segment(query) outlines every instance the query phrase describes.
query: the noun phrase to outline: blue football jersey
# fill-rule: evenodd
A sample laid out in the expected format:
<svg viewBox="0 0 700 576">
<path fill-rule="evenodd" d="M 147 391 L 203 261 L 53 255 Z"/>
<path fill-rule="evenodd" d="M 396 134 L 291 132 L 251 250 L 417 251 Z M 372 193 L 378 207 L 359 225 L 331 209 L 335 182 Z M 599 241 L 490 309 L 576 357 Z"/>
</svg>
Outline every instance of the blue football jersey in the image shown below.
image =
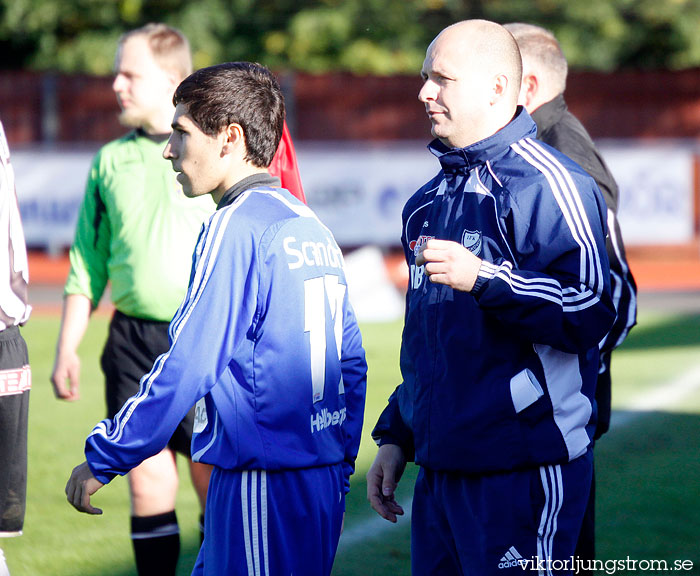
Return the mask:
<svg viewBox="0 0 700 576">
<path fill-rule="evenodd" d="M 229 205 L 218 210 L 204 227 L 197 242 L 188 292 L 170 325 L 170 350 L 158 358 L 151 372 L 142 378 L 139 393 L 127 401 L 115 418 L 98 423 L 86 442 L 86 456 L 95 477 L 104 482 L 126 471 L 162 449 L 185 414 L 196 403 L 192 459 L 230 470 L 288 470 L 343 463 L 347 490 L 359 444 L 363 417 L 367 368 L 360 333 L 349 299 L 342 254 L 330 231 L 320 222 L 311 209 L 291 196 L 286 190 L 264 187 L 244 191 Z"/>
</svg>

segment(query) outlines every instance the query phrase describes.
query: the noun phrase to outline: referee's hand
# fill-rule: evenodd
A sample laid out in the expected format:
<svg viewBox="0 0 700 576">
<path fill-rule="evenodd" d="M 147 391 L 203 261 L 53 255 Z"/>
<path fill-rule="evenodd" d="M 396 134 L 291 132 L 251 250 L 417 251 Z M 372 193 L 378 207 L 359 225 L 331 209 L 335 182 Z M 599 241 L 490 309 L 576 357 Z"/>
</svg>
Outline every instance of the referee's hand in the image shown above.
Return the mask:
<svg viewBox="0 0 700 576">
<path fill-rule="evenodd" d="M 51 377 L 51 381 L 54 389 L 55 397 L 70 401 L 79 400 L 80 380 L 80 360 L 77 354 L 73 353 L 58 353 L 56 357 Z"/>
<path fill-rule="evenodd" d="M 80 360 L 77 352 L 81 341 L 86 331 L 93 308 L 90 298 L 82 294 L 69 294 L 64 297 L 61 325 L 56 350 L 56 355 L 52 372 L 51 379 L 56 397 L 70 401 L 79 400 L 80 378 Z"/>
<path fill-rule="evenodd" d="M 66 486 L 65 491 L 68 501 L 79 511 L 91 514 L 102 514 L 102 510 L 94 507 L 90 504 L 90 496 L 105 485 L 94 477 L 86 461 L 74 468 Z"/>
<path fill-rule="evenodd" d="M 406 464 L 402 449 L 398 445 L 386 444 L 379 448 L 374 461 L 367 474 L 367 497 L 372 508 L 383 518 L 393 523 L 397 523 L 397 516 L 404 515 L 404 510 L 395 500 L 395 490 L 402 475 Z"/>
</svg>

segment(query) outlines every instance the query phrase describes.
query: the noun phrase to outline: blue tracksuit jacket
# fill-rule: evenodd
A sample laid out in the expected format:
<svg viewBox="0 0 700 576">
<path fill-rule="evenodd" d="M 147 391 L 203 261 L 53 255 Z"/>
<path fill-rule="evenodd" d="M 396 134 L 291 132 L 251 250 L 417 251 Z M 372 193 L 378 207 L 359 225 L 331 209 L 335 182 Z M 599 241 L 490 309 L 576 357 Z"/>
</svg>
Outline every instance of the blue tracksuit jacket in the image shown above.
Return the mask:
<svg viewBox="0 0 700 576">
<path fill-rule="evenodd" d="M 329 230 L 317 219 L 313 212 L 284 189 L 258 187 L 240 192 L 230 204 L 219 209 L 204 226 L 195 251 L 189 291 L 170 325 L 171 349 L 158 358 L 151 372 L 141 380 L 139 393 L 127 401 L 113 420 L 104 420 L 96 426 L 86 441 L 86 458 L 95 477 L 104 483 L 132 468 L 146 458 L 160 451 L 188 410 L 197 402 L 192 447 L 193 459 L 229 470 L 289 470 L 343 463 L 347 490 L 359 444 L 363 417 L 366 380 L 366 364 L 360 334 L 348 297 L 342 254 Z"/>
<path fill-rule="evenodd" d="M 404 209 L 402 241 L 410 273 L 401 355 L 402 384 L 394 392 L 372 435 L 380 443 L 400 444 L 408 457 L 434 470 L 474 473 L 511 470 L 534 465 L 569 461 L 585 453 L 594 421 L 594 392 L 598 369 L 598 345 L 616 317 L 609 290 L 609 268 L 605 247 L 605 204 L 592 178 L 566 157 L 535 139 L 536 127 L 529 115 L 519 107 L 517 117 L 495 135 L 463 149 L 449 149 L 436 140 L 429 147 L 443 169 L 408 201 Z M 469 294 L 431 283 L 414 261 L 419 248 L 430 238 L 458 241 L 483 260 L 474 290 Z"/>
</svg>

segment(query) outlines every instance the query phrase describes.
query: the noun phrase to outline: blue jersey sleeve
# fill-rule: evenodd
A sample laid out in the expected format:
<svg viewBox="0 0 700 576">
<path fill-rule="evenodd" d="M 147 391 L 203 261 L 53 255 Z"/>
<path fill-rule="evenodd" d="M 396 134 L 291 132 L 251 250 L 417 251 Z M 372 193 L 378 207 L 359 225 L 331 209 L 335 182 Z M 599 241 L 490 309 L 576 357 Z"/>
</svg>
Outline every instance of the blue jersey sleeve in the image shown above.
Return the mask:
<svg viewBox="0 0 700 576">
<path fill-rule="evenodd" d="M 103 483 L 117 475 L 124 474 L 144 460 L 163 449 L 177 426 L 197 400 L 215 385 L 235 354 L 236 345 L 245 342 L 255 311 L 258 276 L 252 235 L 241 230 L 235 237 L 223 241 L 233 211 L 217 212 L 202 230 L 195 252 L 192 275 L 186 296 L 170 325 L 170 350 L 158 358 L 151 372 L 142 378 L 138 394 L 128 400 L 113 420 L 104 420 L 94 428 L 86 443 L 86 457 L 95 477 Z"/>
</svg>

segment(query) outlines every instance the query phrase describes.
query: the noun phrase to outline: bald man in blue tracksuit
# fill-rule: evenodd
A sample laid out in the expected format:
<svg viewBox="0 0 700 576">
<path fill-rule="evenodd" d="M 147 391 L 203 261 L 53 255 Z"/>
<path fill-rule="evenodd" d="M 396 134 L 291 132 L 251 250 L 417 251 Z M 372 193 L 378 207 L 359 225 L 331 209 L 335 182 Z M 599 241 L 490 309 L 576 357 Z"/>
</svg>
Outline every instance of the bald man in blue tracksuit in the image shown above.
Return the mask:
<svg viewBox="0 0 700 576">
<path fill-rule="evenodd" d="M 402 243 L 410 272 L 400 361 L 402 379 L 372 433 L 380 448 L 368 475 L 368 498 L 379 514 L 392 522 L 404 511 L 394 500 L 394 489 L 406 461 L 414 460 L 420 467 L 414 494 L 412 522 L 412 571 L 413 575 L 509 575 L 530 567 L 545 573 L 571 573 L 574 567 L 560 564 L 572 556 L 587 499 L 592 470 L 590 447 L 596 416 L 594 397 L 598 368 L 598 345 L 614 320 L 605 243 L 605 203 L 592 178 L 568 158 L 536 140 L 536 126 L 525 110 L 516 106 L 521 74 L 520 56 L 512 36 L 499 25 L 484 21 L 466 21 L 445 29 L 428 48 L 423 70 L 424 85 L 418 97 L 425 105 L 436 138 L 428 148 L 440 163 L 440 173 L 412 196 L 403 210 Z"/>
</svg>

